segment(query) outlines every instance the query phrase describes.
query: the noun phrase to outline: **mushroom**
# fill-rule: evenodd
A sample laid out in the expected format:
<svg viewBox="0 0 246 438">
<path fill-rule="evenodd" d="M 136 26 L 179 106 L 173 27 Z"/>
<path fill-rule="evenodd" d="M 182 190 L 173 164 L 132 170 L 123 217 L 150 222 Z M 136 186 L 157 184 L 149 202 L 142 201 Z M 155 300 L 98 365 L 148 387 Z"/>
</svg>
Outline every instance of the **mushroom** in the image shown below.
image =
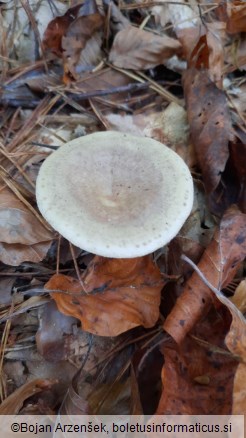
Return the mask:
<svg viewBox="0 0 246 438">
<path fill-rule="evenodd" d="M 39 210 L 52 227 L 76 246 L 95 254 L 106 257 L 119 258 L 133 258 L 149 254 L 166 244 L 177 234 L 191 211 L 193 200 L 193 186 L 191 174 L 185 162 L 174 152 L 166 146 L 152 139 L 111 131 L 89 134 L 69 142 L 50 155 L 41 166 L 37 180 L 36 193 Z"/>
</svg>

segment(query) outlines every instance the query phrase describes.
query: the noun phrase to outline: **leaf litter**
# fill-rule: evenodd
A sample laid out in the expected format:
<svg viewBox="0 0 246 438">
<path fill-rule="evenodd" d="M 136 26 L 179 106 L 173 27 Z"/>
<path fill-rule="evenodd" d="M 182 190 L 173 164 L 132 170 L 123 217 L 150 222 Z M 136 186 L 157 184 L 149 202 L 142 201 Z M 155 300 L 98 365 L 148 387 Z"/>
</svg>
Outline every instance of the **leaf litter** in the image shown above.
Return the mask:
<svg viewBox="0 0 246 438">
<path fill-rule="evenodd" d="M 56 0 L 18 8 L 15 2 L 2 3 L 0 12 L 3 25 L 1 29 L 0 146 L 0 256 L 2 356 L 0 395 L 2 413 L 56 413 L 62 403 L 67 414 L 88 413 L 228 414 L 245 412 L 246 338 L 245 315 L 245 150 L 246 146 L 244 56 L 245 34 L 245 6 L 235 0 L 227 4 L 209 2 L 171 5 L 164 1 L 150 6 L 139 1 L 127 2 L 89 1 L 68 3 Z M 35 181 L 41 163 L 50 152 L 68 139 L 105 129 L 129 132 L 157 139 L 177 152 L 190 167 L 197 190 L 192 213 L 180 233 L 169 245 L 142 259 L 105 260 L 69 245 L 47 225 L 36 208 Z M 7 32 L 14 12 L 16 19 L 11 31 Z M 49 322 L 55 320 L 55 331 Z"/>
</svg>

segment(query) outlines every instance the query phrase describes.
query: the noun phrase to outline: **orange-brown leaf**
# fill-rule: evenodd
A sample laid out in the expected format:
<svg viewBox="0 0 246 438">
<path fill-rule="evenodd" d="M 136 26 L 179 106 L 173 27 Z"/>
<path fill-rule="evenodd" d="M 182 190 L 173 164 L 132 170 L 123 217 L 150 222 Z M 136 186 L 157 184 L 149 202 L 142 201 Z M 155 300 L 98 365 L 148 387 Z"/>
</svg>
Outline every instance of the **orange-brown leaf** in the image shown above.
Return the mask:
<svg viewBox="0 0 246 438">
<path fill-rule="evenodd" d="M 234 375 L 238 364 L 237 360 L 225 350 L 224 343 L 224 338 L 230 322 L 228 317 L 228 313 L 224 307 L 218 311 L 212 310 L 204 320 L 198 323 L 194 330 L 190 334 L 194 336 L 187 336 L 180 346 L 174 343 L 172 347 L 163 347 L 162 351 L 164 356 L 165 362 L 162 372 L 163 391 L 158 407 L 157 414 L 175 414 L 222 415 L 231 414 L 232 406 L 232 395 Z"/>
<path fill-rule="evenodd" d="M 240 0 L 235 0 L 227 3 L 227 15 L 228 13 L 227 29 L 228 33 L 235 34 L 239 33 L 240 32 L 246 32 L 246 7 L 245 3 Z"/>
<path fill-rule="evenodd" d="M 69 292 L 65 294 L 53 292 L 52 296 L 55 300 L 60 311 L 68 315 L 73 316 L 81 320 L 83 330 L 102 336 L 115 336 L 137 326 L 152 327 L 156 322 L 159 315 L 160 293 L 163 286 L 163 281 L 159 270 L 149 256 L 135 259 L 109 259 L 100 257 L 96 257 L 90 264 L 83 278 L 84 285 L 88 294 L 84 295 L 79 281 L 63 275 L 54 275 L 46 285 L 46 288 L 50 290 L 60 290 Z"/>
<path fill-rule="evenodd" d="M 246 257 L 246 214 L 239 212 L 235 207 L 226 212 L 222 220 L 219 228 L 215 233 L 214 237 L 211 243 L 205 251 L 201 260 L 198 265 L 199 270 L 203 273 L 209 283 L 220 290 L 231 281 L 239 264 Z M 195 271 L 188 281 L 181 296 L 178 299 L 173 309 L 167 318 L 163 327 L 179 344 L 185 338 L 187 334 L 207 311 L 212 299 L 212 293 L 209 288 Z"/>
</svg>

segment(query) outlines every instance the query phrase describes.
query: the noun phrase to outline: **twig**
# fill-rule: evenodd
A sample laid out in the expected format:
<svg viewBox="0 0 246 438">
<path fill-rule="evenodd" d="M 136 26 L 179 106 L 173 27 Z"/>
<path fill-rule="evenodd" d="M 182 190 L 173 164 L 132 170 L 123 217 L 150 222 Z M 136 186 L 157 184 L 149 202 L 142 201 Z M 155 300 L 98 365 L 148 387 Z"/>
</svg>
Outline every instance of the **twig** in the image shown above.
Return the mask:
<svg viewBox="0 0 246 438">
<path fill-rule="evenodd" d="M 159 1 L 148 1 L 150 2 L 137 3 L 125 5 L 119 7 L 120 10 L 130 10 L 144 8 L 148 8 L 156 6 L 165 6 L 166 4 L 168 5 L 170 4 L 190 7 L 190 4 L 176 1 L 167 1 L 163 2 Z M 210 6 L 214 6 L 218 7 L 220 5 L 216 3 L 208 4 L 205 3 L 200 5 L 201 6 L 206 6 L 204 7 Z"/>
<path fill-rule="evenodd" d="M 200 270 L 193 262 L 193 261 L 183 254 L 180 258 L 191 266 L 206 285 L 226 307 L 230 309 L 230 310 L 234 315 L 236 314 L 243 324 L 246 324 L 246 320 L 243 315 L 235 305 L 216 288 L 207 280 L 205 276 Z"/>
<path fill-rule="evenodd" d="M 79 269 L 75 255 L 74 249 L 72 244 L 73 243 L 69 242 L 69 246 L 73 261 L 77 277 L 78 277 L 78 280 L 83 290 L 86 294 L 88 293 L 85 288 L 83 281 L 82 281 Z"/>
</svg>

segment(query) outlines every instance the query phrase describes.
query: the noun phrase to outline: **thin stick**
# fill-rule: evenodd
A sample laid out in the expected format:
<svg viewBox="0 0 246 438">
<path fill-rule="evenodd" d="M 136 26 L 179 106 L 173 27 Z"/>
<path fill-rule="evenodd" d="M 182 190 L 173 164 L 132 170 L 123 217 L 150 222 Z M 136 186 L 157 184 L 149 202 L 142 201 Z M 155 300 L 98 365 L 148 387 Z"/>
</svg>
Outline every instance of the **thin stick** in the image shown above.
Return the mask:
<svg viewBox="0 0 246 438">
<path fill-rule="evenodd" d="M 57 249 L 57 253 L 56 268 L 56 275 L 60 274 L 59 273 L 60 258 L 60 254 L 61 240 L 61 236 L 60 234 L 58 238 Z"/>
<path fill-rule="evenodd" d="M 76 273 L 76 274 L 81 285 L 83 290 L 86 294 L 88 293 L 85 289 L 85 287 L 83 281 L 82 281 L 79 269 L 75 255 L 73 246 L 70 241 L 69 243 L 70 251 L 72 256 L 75 269 Z"/>
<path fill-rule="evenodd" d="M 193 261 L 183 254 L 180 258 L 191 266 L 206 285 L 227 308 L 229 308 L 232 314 L 233 314 L 238 316 L 242 323 L 246 325 L 246 320 L 243 315 L 235 305 L 216 288 L 207 280 L 205 276 L 200 270 L 193 262 Z"/>
</svg>

